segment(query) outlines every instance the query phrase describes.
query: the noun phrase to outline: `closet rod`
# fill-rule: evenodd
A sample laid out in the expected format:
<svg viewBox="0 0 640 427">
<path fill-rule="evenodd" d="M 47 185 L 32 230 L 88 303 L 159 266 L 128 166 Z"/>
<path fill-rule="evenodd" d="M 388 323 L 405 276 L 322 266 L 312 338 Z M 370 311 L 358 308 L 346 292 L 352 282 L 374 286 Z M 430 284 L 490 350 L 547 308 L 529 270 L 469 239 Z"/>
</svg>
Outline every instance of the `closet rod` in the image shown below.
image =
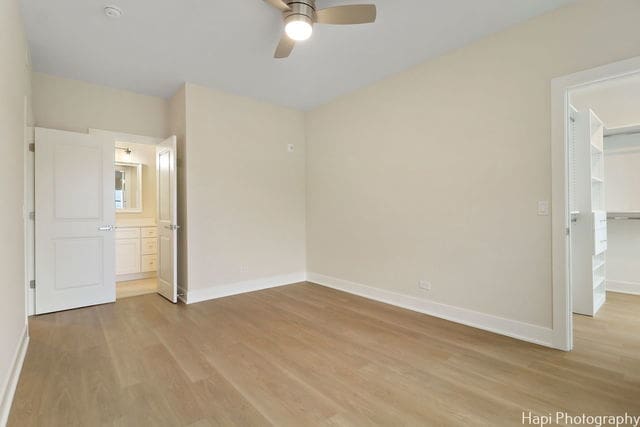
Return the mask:
<svg viewBox="0 0 640 427">
<path fill-rule="evenodd" d="M 640 217 L 622 216 L 608 216 L 607 219 L 610 220 L 640 220 Z"/>
</svg>

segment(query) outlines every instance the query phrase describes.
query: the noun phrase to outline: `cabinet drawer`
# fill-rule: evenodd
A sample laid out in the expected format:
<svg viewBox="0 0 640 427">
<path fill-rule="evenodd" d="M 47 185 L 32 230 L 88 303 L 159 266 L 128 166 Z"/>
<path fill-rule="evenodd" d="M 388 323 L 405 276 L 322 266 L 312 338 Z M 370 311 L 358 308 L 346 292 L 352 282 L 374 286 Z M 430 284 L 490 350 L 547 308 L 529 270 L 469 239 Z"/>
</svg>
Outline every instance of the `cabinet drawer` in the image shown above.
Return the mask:
<svg viewBox="0 0 640 427">
<path fill-rule="evenodd" d="M 124 228 L 120 229 L 116 229 L 115 238 L 118 239 L 136 239 L 140 237 L 140 229 L 138 228 Z"/>
<path fill-rule="evenodd" d="M 145 228 L 141 228 L 141 237 L 144 238 L 156 238 L 157 236 L 157 228 L 155 227 L 143 227 Z"/>
<path fill-rule="evenodd" d="M 157 252 L 157 239 L 155 238 L 143 238 L 142 240 L 141 251 L 142 255 L 147 255 L 156 254 Z"/>
<path fill-rule="evenodd" d="M 157 256 L 155 255 L 143 255 L 141 258 L 141 271 L 144 272 L 150 272 L 157 271 Z"/>
</svg>

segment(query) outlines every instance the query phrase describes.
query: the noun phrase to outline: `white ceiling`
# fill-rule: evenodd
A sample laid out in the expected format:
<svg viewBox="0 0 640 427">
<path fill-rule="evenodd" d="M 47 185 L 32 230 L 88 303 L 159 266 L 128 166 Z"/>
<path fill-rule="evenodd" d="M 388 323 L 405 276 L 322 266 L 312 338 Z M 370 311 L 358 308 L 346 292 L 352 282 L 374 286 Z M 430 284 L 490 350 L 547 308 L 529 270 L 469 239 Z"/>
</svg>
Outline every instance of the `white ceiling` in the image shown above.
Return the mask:
<svg viewBox="0 0 640 427">
<path fill-rule="evenodd" d="M 35 70 L 46 73 L 151 95 L 170 97 L 184 81 L 248 96 L 280 105 L 306 110 L 432 57 L 572 1 L 564 0 L 318 0 L 318 8 L 341 4 L 374 3 L 378 6 L 378 21 L 373 24 L 346 27 L 316 25 L 312 39 L 297 45 L 290 59 L 276 60 L 271 57 L 282 30 L 280 13 L 258 0 L 21 0 Z M 103 6 L 113 3 L 123 9 L 124 15 L 118 19 L 107 18 L 103 13 Z"/>
</svg>

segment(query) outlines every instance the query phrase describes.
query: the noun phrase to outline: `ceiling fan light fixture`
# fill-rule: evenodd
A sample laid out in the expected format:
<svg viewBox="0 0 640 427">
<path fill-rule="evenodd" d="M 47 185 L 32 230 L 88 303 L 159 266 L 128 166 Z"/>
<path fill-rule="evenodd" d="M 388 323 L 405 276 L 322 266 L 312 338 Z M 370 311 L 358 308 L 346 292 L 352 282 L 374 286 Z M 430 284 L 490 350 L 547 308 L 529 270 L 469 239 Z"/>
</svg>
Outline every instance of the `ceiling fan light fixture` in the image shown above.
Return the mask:
<svg viewBox="0 0 640 427">
<path fill-rule="evenodd" d="M 311 37 L 313 30 L 312 22 L 310 18 L 306 16 L 302 15 L 293 15 L 287 18 L 285 28 L 285 32 L 290 39 L 297 41 L 303 41 L 308 39 Z"/>
<path fill-rule="evenodd" d="M 104 7 L 104 12 L 107 17 L 112 18 L 120 18 L 123 14 L 123 13 L 122 9 L 114 5 L 109 5 Z"/>
</svg>

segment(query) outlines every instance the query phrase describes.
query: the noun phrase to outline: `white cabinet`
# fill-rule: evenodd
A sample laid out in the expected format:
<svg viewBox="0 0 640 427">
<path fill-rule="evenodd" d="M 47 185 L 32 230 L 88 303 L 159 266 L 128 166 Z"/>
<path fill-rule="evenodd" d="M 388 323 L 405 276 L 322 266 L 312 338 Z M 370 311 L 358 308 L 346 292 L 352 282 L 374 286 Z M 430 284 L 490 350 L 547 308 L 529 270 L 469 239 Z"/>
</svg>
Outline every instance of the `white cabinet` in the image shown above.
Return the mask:
<svg viewBox="0 0 640 427">
<path fill-rule="evenodd" d="M 573 312 L 594 316 L 606 299 L 605 276 L 607 241 L 607 215 L 605 203 L 605 192 L 603 142 L 603 122 L 590 110 L 574 113 L 570 136 L 571 188 L 570 207 L 572 214 L 571 241 L 572 248 L 571 253 L 571 279 L 573 298 Z"/>
<path fill-rule="evenodd" d="M 140 240 L 136 238 L 133 239 L 120 239 L 116 240 L 116 274 L 118 275 L 140 273 Z"/>
<path fill-rule="evenodd" d="M 149 273 L 155 273 L 157 270 L 157 228 L 155 227 L 136 227 L 118 228 L 116 231 L 116 270 L 117 280 L 131 280 L 144 277 L 149 277 Z"/>
</svg>

